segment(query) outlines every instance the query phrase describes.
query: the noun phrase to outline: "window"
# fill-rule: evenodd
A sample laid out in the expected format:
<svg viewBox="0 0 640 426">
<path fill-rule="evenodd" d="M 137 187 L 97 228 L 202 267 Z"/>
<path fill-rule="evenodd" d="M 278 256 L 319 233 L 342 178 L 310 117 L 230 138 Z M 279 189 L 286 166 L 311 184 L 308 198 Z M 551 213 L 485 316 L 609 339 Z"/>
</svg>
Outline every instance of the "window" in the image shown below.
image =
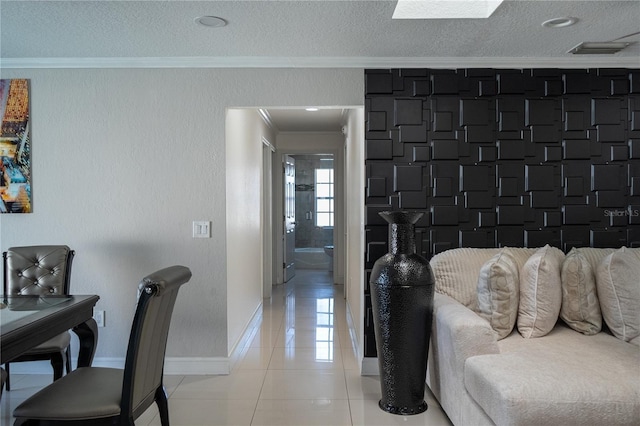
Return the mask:
<svg viewBox="0 0 640 426">
<path fill-rule="evenodd" d="M 321 227 L 334 227 L 334 172 L 333 168 L 324 168 L 322 169 L 315 169 L 315 188 L 316 226 Z"/>
</svg>

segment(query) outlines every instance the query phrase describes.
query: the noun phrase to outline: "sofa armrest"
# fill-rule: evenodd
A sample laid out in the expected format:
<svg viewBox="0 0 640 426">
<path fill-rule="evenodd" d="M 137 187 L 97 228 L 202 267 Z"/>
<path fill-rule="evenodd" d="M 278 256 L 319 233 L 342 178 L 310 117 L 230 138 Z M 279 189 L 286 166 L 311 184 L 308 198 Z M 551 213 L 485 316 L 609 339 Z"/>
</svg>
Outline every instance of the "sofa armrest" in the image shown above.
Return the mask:
<svg viewBox="0 0 640 426">
<path fill-rule="evenodd" d="M 489 323 L 474 312 L 452 298 L 436 292 L 434 298 L 434 307 L 427 380 L 429 386 L 454 424 L 467 424 L 472 419 L 479 425 L 477 416 L 483 414 L 483 410 L 479 407 L 467 392 L 464 383 L 464 370 L 465 362 L 468 358 L 479 355 L 500 353 L 496 335 Z M 481 413 L 473 413 L 477 409 Z"/>
<path fill-rule="evenodd" d="M 487 321 L 471 310 L 448 296 L 436 293 L 434 297 L 434 322 L 433 330 L 438 338 L 438 344 L 446 348 L 448 354 L 455 355 L 460 363 L 458 367 L 462 369 L 465 360 L 472 356 L 487 354 L 499 353 L 496 334 Z"/>
</svg>

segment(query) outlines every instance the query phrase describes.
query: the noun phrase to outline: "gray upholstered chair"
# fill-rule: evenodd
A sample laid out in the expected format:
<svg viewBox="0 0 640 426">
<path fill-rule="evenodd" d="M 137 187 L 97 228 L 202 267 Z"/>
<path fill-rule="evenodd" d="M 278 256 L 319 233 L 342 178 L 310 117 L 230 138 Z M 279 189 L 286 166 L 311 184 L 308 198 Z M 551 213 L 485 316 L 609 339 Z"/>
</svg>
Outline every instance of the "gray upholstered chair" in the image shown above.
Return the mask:
<svg viewBox="0 0 640 426">
<path fill-rule="evenodd" d="M 13 296 L 24 295 L 69 295 L 71 267 L 75 252 L 65 245 L 42 245 L 38 246 L 12 247 L 3 253 L 4 265 L 4 294 Z M 71 370 L 70 333 L 65 332 L 30 350 L 11 362 L 18 362 L 44 360 L 50 360 L 54 373 L 54 381 L 62 377 L 65 365 L 68 374 Z M 5 368 L 7 373 L 6 390 L 10 391 L 10 363 L 6 363 Z"/>
<path fill-rule="evenodd" d="M 162 380 L 166 345 L 172 312 L 179 288 L 191 278 L 191 271 L 185 266 L 173 266 L 156 272 L 144 278 L 139 285 L 139 298 L 133 321 L 125 362 L 124 370 L 111 368 L 91 367 L 79 368 L 43 389 L 14 409 L 15 425 L 50 424 L 96 425 L 100 424 L 131 425 L 155 401 L 158 407 L 162 426 L 169 426 L 168 403 Z"/>
</svg>

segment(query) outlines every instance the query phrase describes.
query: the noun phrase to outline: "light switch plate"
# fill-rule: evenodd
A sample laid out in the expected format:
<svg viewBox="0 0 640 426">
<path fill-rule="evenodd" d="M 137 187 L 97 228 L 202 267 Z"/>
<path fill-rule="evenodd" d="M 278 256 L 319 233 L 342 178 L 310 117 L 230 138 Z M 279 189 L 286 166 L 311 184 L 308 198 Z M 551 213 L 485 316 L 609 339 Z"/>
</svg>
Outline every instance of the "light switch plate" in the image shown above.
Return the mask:
<svg viewBox="0 0 640 426">
<path fill-rule="evenodd" d="M 193 238 L 211 238 L 211 221 L 193 221 Z"/>
</svg>

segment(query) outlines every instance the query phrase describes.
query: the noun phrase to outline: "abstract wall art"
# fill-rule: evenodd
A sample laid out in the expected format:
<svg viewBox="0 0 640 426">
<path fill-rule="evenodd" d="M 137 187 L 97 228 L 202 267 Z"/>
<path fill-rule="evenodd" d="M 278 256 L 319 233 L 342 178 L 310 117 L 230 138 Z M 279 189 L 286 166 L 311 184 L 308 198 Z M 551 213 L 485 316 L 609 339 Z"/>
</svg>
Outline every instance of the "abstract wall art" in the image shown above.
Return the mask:
<svg viewBox="0 0 640 426">
<path fill-rule="evenodd" d="M 1 120 L 0 129 L 0 213 L 30 213 L 32 209 L 31 164 L 30 122 L 29 103 L 30 99 L 29 90 L 29 79 L 1 79 L 0 84 L 0 116 Z"/>
</svg>

